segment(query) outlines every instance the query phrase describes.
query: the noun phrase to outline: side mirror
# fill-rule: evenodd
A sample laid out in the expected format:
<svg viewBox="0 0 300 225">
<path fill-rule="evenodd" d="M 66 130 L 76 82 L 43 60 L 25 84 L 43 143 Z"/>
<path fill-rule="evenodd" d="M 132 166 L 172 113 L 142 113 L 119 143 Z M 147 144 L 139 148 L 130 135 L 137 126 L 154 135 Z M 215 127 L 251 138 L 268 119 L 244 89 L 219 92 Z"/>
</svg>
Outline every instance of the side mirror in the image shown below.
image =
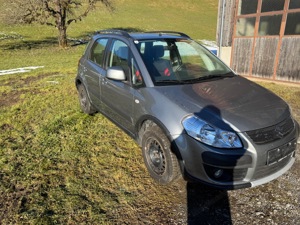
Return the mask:
<svg viewBox="0 0 300 225">
<path fill-rule="evenodd" d="M 122 68 L 120 67 L 111 67 L 109 68 L 108 68 L 106 77 L 109 79 L 119 81 L 125 81 L 126 79 L 125 73 L 124 72 Z"/>
</svg>

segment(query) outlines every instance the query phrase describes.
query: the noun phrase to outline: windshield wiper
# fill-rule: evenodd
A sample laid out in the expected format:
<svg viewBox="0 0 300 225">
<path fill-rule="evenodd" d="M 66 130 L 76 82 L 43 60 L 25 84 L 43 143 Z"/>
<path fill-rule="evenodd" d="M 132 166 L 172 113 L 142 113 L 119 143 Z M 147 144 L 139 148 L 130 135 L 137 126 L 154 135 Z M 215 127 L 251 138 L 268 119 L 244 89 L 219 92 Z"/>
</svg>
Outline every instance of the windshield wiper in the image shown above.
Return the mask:
<svg viewBox="0 0 300 225">
<path fill-rule="evenodd" d="M 184 82 L 180 80 L 158 80 L 154 82 L 157 84 L 183 84 Z"/>
<path fill-rule="evenodd" d="M 225 78 L 232 77 L 235 75 L 231 72 L 227 72 L 229 73 L 221 74 L 213 74 L 202 77 L 205 79 L 218 78 Z"/>
<path fill-rule="evenodd" d="M 167 84 L 189 84 L 203 81 L 207 81 L 217 79 L 221 79 L 231 77 L 232 77 L 235 75 L 231 72 L 227 72 L 229 73 L 221 74 L 213 74 L 201 77 L 195 78 L 196 79 L 180 80 L 167 80 L 169 79 L 162 80 L 158 80 L 154 82 L 158 85 Z"/>
<path fill-rule="evenodd" d="M 207 81 L 216 79 L 220 79 L 232 77 L 235 75 L 231 72 L 223 74 L 214 74 L 201 77 L 199 77 L 194 79 L 186 80 L 183 82 L 188 82 L 192 83 L 202 81 Z"/>
</svg>

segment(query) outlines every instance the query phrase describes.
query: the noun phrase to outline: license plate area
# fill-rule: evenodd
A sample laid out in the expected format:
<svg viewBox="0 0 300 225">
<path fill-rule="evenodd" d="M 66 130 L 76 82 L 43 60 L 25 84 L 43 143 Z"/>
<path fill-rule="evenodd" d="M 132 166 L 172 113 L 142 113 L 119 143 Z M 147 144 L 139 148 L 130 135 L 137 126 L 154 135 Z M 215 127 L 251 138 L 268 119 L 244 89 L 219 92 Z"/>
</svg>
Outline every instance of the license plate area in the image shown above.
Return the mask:
<svg viewBox="0 0 300 225">
<path fill-rule="evenodd" d="M 293 140 L 275 149 L 268 151 L 267 161 L 267 165 L 271 165 L 279 162 L 285 158 L 291 156 L 291 152 L 292 154 L 294 152 L 296 148 L 297 142 L 296 140 Z"/>
</svg>

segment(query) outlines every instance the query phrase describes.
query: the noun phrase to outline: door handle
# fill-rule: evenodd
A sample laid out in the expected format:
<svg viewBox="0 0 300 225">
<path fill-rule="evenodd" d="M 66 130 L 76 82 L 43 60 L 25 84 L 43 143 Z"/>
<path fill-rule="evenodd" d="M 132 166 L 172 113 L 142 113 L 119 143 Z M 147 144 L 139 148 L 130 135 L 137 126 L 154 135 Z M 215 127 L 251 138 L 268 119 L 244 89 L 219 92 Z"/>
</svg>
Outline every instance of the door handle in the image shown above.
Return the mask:
<svg viewBox="0 0 300 225">
<path fill-rule="evenodd" d="M 106 85 L 108 83 L 107 78 L 103 78 L 102 80 L 102 84 Z"/>
</svg>

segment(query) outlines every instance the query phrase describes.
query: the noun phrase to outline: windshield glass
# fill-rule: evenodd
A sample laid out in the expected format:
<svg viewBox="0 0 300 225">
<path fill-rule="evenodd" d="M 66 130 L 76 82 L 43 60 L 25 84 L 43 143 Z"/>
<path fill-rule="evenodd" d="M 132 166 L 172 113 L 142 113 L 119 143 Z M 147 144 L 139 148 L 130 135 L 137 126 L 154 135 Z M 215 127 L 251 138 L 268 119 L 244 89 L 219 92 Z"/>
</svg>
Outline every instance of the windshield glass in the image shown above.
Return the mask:
<svg viewBox="0 0 300 225">
<path fill-rule="evenodd" d="M 201 82 L 205 80 L 216 79 L 221 79 L 233 75 L 232 71 L 214 55 L 211 52 L 194 41 L 182 39 L 160 39 L 158 40 L 141 40 L 136 43 L 138 49 L 141 55 L 155 85 L 162 85 Z"/>
</svg>

